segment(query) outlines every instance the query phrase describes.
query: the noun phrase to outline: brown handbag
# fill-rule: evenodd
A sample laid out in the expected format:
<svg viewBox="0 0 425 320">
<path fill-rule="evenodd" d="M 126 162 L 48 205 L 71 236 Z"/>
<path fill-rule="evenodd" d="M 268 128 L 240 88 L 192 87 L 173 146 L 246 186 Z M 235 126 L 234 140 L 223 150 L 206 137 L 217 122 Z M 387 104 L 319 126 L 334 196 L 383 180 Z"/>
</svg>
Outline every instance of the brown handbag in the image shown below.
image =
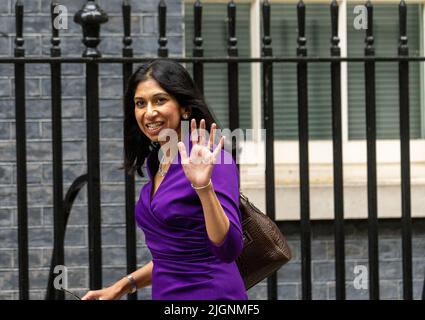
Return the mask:
<svg viewBox="0 0 425 320">
<path fill-rule="evenodd" d="M 242 216 L 242 223 L 244 246 L 242 253 L 236 260 L 239 271 L 244 281 L 246 291 L 268 277 L 291 259 L 291 251 L 285 238 L 275 223 L 250 202 L 246 196 L 240 193 L 239 202 L 239 206 Z"/>
</svg>

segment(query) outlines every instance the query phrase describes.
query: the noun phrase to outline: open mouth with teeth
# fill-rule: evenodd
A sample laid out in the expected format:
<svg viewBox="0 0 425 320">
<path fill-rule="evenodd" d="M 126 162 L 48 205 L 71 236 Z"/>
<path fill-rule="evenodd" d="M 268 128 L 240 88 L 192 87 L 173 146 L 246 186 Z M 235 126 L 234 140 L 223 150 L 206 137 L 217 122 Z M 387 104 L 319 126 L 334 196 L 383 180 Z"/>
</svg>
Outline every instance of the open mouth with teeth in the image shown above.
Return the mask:
<svg viewBox="0 0 425 320">
<path fill-rule="evenodd" d="M 164 124 L 164 122 L 153 122 L 155 123 L 150 123 L 145 125 L 146 129 L 147 129 L 148 133 L 152 134 L 156 134 L 160 131 Z"/>
</svg>

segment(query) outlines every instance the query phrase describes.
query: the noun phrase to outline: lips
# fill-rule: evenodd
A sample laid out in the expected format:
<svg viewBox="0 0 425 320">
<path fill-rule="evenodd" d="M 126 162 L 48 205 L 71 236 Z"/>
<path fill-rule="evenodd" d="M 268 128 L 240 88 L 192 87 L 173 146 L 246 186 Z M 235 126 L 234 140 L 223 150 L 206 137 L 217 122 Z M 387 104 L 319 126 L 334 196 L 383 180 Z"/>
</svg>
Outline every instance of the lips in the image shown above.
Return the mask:
<svg viewBox="0 0 425 320">
<path fill-rule="evenodd" d="M 159 133 L 159 132 L 163 126 L 164 122 L 155 122 L 151 123 L 145 125 L 146 128 L 148 133 L 151 134 L 155 134 Z"/>
</svg>

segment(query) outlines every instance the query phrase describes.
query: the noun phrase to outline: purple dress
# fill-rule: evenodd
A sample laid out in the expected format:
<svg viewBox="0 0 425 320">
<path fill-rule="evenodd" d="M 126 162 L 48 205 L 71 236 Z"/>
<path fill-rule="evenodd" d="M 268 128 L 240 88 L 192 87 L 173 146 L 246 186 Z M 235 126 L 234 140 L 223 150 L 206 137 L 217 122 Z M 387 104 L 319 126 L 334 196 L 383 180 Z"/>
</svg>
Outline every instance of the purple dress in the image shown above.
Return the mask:
<svg viewBox="0 0 425 320">
<path fill-rule="evenodd" d="M 180 153 L 177 153 L 178 161 L 174 160 L 151 201 L 151 194 L 153 186 L 153 167 L 158 168 L 157 152 L 152 152 L 147 158 L 147 170 L 150 181 L 143 186 L 135 210 L 137 224 L 144 231 L 146 244 L 151 253 L 153 261 L 152 282 L 152 299 L 181 300 L 244 300 L 248 299 L 244 284 L 235 261 L 243 249 L 243 240 L 239 204 L 238 171 L 234 161 L 230 164 L 223 163 L 214 165 L 211 178 L 215 192 L 230 222 L 229 230 L 223 243 L 218 247 L 208 239 L 204 216 L 200 200 L 184 173 L 181 163 Z M 227 159 L 232 156 L 222 148 L 220 156 L 226 155 Z"/>
</svg>

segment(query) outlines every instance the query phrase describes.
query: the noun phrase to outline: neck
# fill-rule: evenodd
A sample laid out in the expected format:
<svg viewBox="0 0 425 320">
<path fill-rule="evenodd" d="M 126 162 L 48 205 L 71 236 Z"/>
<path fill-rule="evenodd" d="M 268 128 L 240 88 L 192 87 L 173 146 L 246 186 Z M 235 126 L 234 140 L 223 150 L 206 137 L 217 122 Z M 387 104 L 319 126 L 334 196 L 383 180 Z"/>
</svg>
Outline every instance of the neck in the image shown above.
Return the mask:
<svg viewBox="0 0 425 320">
<path fill-rule="evenodd" d="M 167 145 L 165 146 L 161 145 L 161 147 L 160 151 L 162 155 L 160 161 L 160 165 L 162 165 L 164 166 L 171 163 L 178 152 L 178 148 L 176 143 L 175 145 Z"/>
<path fill-rule="evenodd" d="M 169 139 L 166 141 L 160 141 L 160 149 L 163 156 L 162 155 L 161 161 L 164 165 L 171 162 L 174 158 L 174 156 L 178 153 L 178 149 L 177 142 L 181 141 L 181 134 L 180 130 L 177 130 L 177 140 L 174 144 L 174 139 Z"/>
</svg>

